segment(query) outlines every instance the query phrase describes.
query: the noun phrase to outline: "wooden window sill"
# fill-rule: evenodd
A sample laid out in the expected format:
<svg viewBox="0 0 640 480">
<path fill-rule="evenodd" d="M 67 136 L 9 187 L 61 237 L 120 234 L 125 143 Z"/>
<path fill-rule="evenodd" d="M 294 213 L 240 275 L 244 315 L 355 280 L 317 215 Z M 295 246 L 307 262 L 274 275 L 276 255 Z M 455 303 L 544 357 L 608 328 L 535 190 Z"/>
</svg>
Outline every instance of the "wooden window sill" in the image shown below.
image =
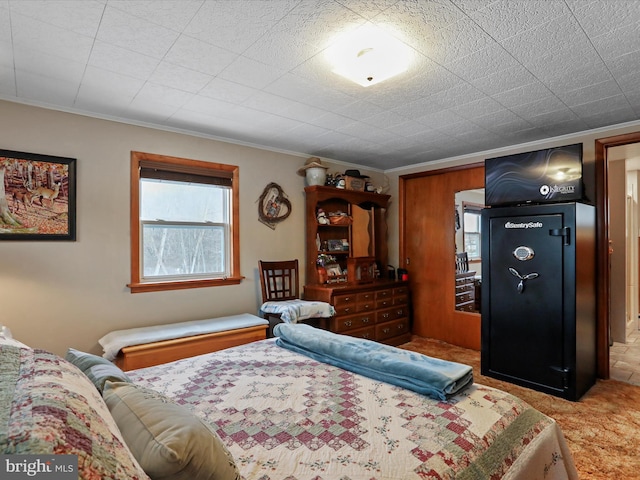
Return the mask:
<svg viewBox="0 0 640 480">
<path fill-rule="evenodd" d="M 238 277 L 228 277 L 224 279 L 204 279 L 177 281 L 154 282 L 134 283 L 127 284 L 131 291 L 131 293 L 137 293 L 186 289 L 209 287 L 214 287 L 240 284 L 245 277 L 242 276 Z"/>
</svg>

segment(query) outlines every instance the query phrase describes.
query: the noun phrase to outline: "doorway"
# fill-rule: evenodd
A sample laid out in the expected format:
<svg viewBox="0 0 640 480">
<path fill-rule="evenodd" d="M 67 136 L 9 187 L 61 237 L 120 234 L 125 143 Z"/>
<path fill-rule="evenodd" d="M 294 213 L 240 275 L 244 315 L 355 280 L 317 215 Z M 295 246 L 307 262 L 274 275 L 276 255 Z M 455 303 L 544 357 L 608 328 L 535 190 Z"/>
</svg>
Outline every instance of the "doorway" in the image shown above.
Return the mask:
<svg viewBox="0 0 640 480">
<path fill-rule="evenodd" d="M 640 143 L 640 132 L 615 136 L 595 140 L 596 180 L 597 232 L 598 255 L 597 253 L 598 277 L 597 299 L 598 303 L 597 347 L 598 363 L 598 378 L 610 378 L 611 314 L 611 306 L 612 300 L 610 294 L 612 281 L 611 276 L 611 250 L 610 221 L 611 217 L 609 187 L 609 169 L 607 163 L 610 151 L 615 147 L 626 146 Z"/>
<path fill-rule="evenodd" d="M 639 256 L 638 227 L 638 189 L 640 173 L 640 142 L 607 148 L 608 199 L 609 209 L 610 260 L 611 271 L 609 292 L 610 310 L 610 378 L 628 383 L 640 384 L 640 333 L 638 329 L 639 298 L 638 287 Z"/>
<path fill-rule="evenodd" d="M 632 330 L 637 329 L 638 307 L 638 213 L 637 209 L 638 171 L 640 167 L 640 143 L 609 148 L 607 154 L 609 218 L 610 260 L 611 281 L 610 289 L 610 345 L 614 342 L 625 343 L 626 338 Z"/>
</svg>

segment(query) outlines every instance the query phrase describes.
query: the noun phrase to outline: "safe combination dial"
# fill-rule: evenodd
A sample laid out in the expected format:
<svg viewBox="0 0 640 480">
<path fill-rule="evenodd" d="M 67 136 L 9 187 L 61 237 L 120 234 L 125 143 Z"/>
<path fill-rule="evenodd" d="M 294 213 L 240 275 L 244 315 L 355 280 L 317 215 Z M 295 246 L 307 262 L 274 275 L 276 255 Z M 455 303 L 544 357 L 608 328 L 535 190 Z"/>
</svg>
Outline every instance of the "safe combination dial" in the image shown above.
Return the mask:
<svg viewBox="0 0 640 480">
<path fill-rule="evenodd" d="M 518 246 L 512 253 L 515 258 L 521 261 L 529 260 L 533 258 L 535 254 L 534 250 L 530 247 L 526 246 Z"/>
</svg>

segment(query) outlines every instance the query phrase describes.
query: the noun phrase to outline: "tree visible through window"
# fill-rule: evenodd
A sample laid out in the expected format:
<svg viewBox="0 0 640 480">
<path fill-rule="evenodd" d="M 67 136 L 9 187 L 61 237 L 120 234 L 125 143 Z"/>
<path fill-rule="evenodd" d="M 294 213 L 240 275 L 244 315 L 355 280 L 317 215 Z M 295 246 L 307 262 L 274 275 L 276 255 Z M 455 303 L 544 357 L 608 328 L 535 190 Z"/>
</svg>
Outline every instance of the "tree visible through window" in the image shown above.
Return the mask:
<svg viewBox="0 0 640 480">
<path fill-rule="evenodd" d="M 220 285 L 239 282 L 238 234 L 237 230 L 238 168 L 234 166 L 148 154 L 139 152 L 132 152 L 132 219 L 132 281 L 130 285 L 132 292 L 150 291 Z"/>
</svg>

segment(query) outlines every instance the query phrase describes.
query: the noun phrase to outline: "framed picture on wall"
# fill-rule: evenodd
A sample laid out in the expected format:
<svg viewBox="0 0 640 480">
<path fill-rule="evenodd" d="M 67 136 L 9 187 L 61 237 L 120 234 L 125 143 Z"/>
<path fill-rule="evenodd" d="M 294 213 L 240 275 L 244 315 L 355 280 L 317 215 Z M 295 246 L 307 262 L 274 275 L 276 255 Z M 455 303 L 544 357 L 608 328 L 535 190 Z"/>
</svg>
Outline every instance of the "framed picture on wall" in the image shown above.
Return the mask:
<svg viewBox="0 0 640 480">
<path fill-rule="evenodd" d="M 0 225 L 0 240 L 63 240 L 74 241 L 76 237 L 76 159 L 46 155 L 5 150 L 0 150 Z"/>
</svg>

